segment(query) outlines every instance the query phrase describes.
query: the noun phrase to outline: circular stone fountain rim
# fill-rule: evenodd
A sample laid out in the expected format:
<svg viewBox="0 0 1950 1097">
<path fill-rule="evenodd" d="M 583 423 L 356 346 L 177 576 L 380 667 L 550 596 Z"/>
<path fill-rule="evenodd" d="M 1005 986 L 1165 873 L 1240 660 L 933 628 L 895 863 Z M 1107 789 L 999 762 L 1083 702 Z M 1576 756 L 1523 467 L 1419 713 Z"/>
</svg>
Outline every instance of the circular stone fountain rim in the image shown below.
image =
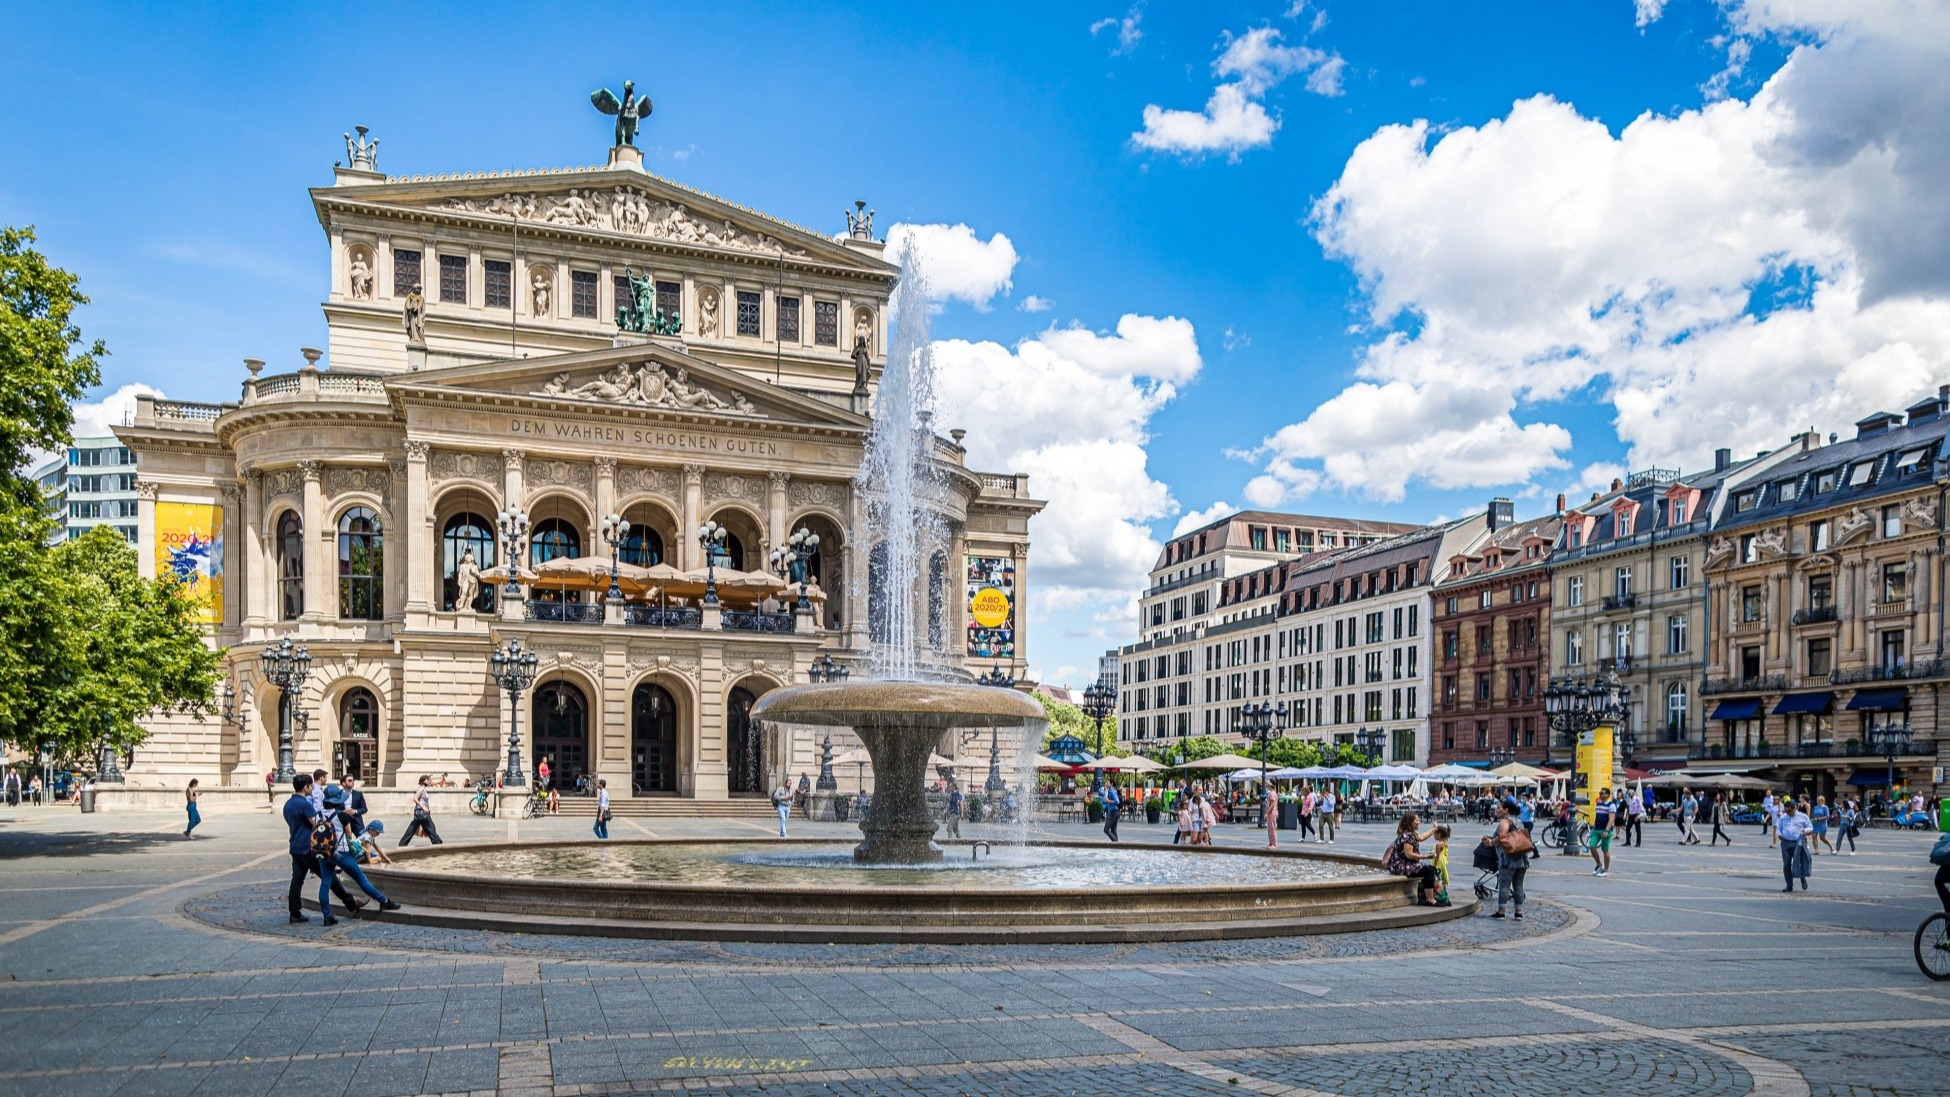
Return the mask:
<svg viewBox="0 0 1950 1097">
<path fill-rule="evenodd" d="M 1347 853 L 1256 848 L 1132 846 L 1133 851 L 1167 851 L 1180 856 L 1232 856 L 1326 861 L 1375 869 L 1374 874 L 1312 881 L 1285 881 L 1218 885 L 1142 884 L 1042 888 L 998 885 L 818 884 L 793 886 L 798 895 L 935 896 L 969 894 L 1049 897 L 1206 895 L 1215 890 L 1250 889 L 1255 892 L 1303 892 L 1402 880 L 1386 872 L 1378 859 Z M 395 851 L 396 866 L 374 867 L 371 874 L 450 880 L 459 874 L 427 869 L 415 871 L 406 867 L 411 862 L 460 853 L 499 850 L 531 851 L 554 848 L 648 846 L 673 847 L 737 844 L 764 848 L 778 845 L 778 839 L 733 837 L 606 840 L 590 839 L 550 842 L 495 842 Z M 570 886 L 603 890 L 769 894 L 777 890 L 777 884 L 713 883 L 595 879 L 546 876 L 510 876 L 504 882 L 528 885 Z M 1031 848 L 1058 848 L 1118 852 L 1093 841 L 1041 840 L 1024 843 Z M 812 844 L 851 848 L 850 840 L 796 839 L 794 844 Z"/>
<path fill-rule="evenodd" d="M 1028 721 L 1048 718 L 1040 703 L 1018 690 L 958 683 L 919 681 L 864 681 L 785 686 L 762 695 L 751 710 L 752 717 L 785 723 L 853 725 L 883 719 L 907 718 L 929 723 L 944 719 L 973 721 L 984 726 L 1020 726 Z"/>
</svg>

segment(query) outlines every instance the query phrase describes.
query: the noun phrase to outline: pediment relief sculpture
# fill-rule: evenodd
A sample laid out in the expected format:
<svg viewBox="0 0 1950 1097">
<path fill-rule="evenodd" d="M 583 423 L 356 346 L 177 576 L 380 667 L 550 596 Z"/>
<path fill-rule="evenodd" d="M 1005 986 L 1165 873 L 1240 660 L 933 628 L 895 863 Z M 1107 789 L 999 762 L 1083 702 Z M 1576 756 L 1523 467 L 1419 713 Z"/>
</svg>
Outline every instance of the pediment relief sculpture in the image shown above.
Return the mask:
<svg viewBox="0 0 1950 1097">
<path fill-rule="evenodd" d="M 1874 517 L 1860 507 L 1855 507 L 1848 516 L 1839 523 L 1835 540 L 1838 545 L 1864 533 L 1874 525 Z"/>
<path fill-rule="evenodd" d="M 1787 532 L 1784 528 L 1776 528 L 1764 532 L 1755 536 L 1754 546 L 1757 551 L 1777 558 L 1786 556 L 1788 551 Z"/>
<path fill-rule="evenodd" d="M 1714 538 L 1707 546 L 1706 557 L 1709 564 L 1722 557 L 1731 555 L 1734 549 L 1733 541 L 1725 536 Z"/>
<path fill-rule="evenodd" d="M 1918 528 L 1934 528 L 1937 522 L 1938 504 L 1934 498 L 1926 496 L 1917 496 L 1905 501 L 1902 505 L 1900 512 L 1902 521 L 1907 525 Z"/>
<path fill-rule="evenodd" d="M 559 398 L 569 398 L 621 404 L 682 410 L 710 411 L 761 418 L 765 417 L 742 392 L 734 392 L 727 398 L 690 381 L 684 367 L 668 367 L 659 363 L 647 363 L 634 367 L 620 364 L 589 381 L 579 384 L 572 383 L 568 373 L 558 373 L 532 395 Z"/>
<path fill-rule="evenodd" d="M 618 185 L 607 192 L 594 188 L 573 189 L 561 194 L 508 193 L 488 199 L 448 199 L 434 208 L 551 224 L 590 228 L 647 238 L 708 247 L 799 256 L 807 253 L 766 233 L 746 230 L 727 219 L 711 223 L 688 210 L 683 204 L 666 201 L 633 187 Z"/>
</svg>

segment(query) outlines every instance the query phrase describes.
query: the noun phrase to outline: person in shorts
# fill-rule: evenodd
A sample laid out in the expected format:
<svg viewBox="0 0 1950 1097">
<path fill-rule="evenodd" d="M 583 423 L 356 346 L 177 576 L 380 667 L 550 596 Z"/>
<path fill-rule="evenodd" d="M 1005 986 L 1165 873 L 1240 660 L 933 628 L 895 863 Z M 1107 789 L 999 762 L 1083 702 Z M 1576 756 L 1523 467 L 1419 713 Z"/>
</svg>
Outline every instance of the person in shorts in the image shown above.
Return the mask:
<svg viewBox="0 0 1950 1097">
<path fill-rule="evenodd" d="M 1604 789 L 1593 803 L 1593 822 L 1588 841 L 1588 847 L 1594 861 L 1593 877 L 1604 877 L 1608 875 L 1611 862 L 1611 842 L 1616 806 L 1609 789 Z"/>
</svg>

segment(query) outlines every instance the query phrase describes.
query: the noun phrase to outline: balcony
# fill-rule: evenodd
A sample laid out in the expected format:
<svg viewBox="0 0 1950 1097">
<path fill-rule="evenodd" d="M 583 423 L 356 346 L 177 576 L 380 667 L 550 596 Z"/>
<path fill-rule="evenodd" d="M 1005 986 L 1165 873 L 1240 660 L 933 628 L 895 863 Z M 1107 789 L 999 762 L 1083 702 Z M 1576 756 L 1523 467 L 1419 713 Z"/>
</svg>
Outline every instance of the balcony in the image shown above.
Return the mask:
<svg viewBox="0 0 1950 1097">
<path fill-rule="evenodd" d="M 1792 615 L 1791 622 L 1794 626 L 1834 622 L 1838 620 L 1838 611 L 1835 605 L 1828 605 L 1795 611 Z"/>
<path fill-rule="evenodd" d="M 1764 614 L 1750 618 L 1737 618 L 1730 622 L 1730 631 L 1735 634 L 1747 634 L 1756 633 L 1766 630 L 1768 622 Z"/>
<path fill-rule="evenodd" d="M 1783 674 L 1771 674 L 1742 679 L 1710 677 L 1703 679 L 1701 690 L 1702 696 L 1741 692 L 1776 692 L 1785 690 L 1788 684 L 1787 676 Z"/>
<path fill-rule="evenodd" d="M 604 620 L 604 607 L 602 603 L 558 602 L 529 600 L 524 603 L 524 618 L 529 621 L 566 624 L 601 625 Z"/>
<path fill-rule="evenodd" d="M 1596 665 L 1601 672 L 1607 670 L 1622 674 L 1629 674 L 1634 668 L 1635 664 L 1633 655 L 1628 654 L 1607 659 L 1599 659 Z"/>
<path fill-rule="evenodd" d="M 623 610 L 623 622 L 627 626 L 690 629 L 701 629 L 702 611 L 695 607 L 663 607 L 639 605 L 626 605 Z"/>
<path fill-rule="evenodd" d="M 1906 615 L 1911 612 L 1912 607 L 1911 600 L 1907 598 L 1891 601 L 1873 602 L 1863 608 L 1863 616 L 1873 618 Z"/>
<path fill-rule="evenodd" d="M 1636 596 L 1632 593 L 1623 593 L 1604 597 L 1602 601 L 1602 610 L 1608 612 L 1636 608 Z"/>
<path fill-rule="evenodd" d="M 1839 759 L 1863 760 L 1884 757 L 1857 740 L 1853 749 L 1849 745 L 1850 741 L 1836 742 L 1768 743 L 1727 745 L 1694 743 L 1689 745 L 1687 759 L 1697 761 Z M 1906 742 L 1899 751 L 1898 757 L 1934 756 L 1936 752 L 1935 740 L 1913 739 Z"/>
<path fill-rule="evenodd" d="M 1907 662 L 1899 662 L 1831 672 L 1828 677 L 1830 684 L 1841 685 L 1883 681 L 1896 681 L 1950 676 L 1950 662 L 1942 659 Z"/>
<path fill-rule="evenodd" d="M 769 613 L 757 611 L 724 610 L 721 619 L 724 630 L 781 634 L 793 633 L 796 629 L 796 617 L 792 612 Z"/>
</svg>

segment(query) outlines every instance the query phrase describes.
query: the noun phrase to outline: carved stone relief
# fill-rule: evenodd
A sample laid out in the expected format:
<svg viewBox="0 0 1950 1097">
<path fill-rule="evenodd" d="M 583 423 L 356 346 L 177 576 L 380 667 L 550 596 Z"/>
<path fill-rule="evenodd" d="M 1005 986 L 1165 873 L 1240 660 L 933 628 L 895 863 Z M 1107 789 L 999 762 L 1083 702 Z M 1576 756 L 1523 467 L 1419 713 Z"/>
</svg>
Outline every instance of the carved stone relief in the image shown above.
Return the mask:
<svg viewBox="0 0 1950 1097">
<path fill-rule="evenodd" d="M 720 302 L 718 290 L 710 287 L 701 287 L 698 291 L 698 334 L 704 338 L 715 338 L 719 336 L 720 314 Z"/>
<path fill-rule="evenodd" d="M 681 490 L 680 473 L 675 469 L 638 466 L 623 466 L 618 469 L 616 482 L 619 493 L 625 495 L 648 492 L 675 498 Z"/>
<path fill-rule="evenodd" d="M 383 494 L 389 485 L 390 477 L 386 470 L 343 466 L 327 469 L 324 478 L 327 495 L 334 496 L 355 492 Z"/>
<path fill-rule="evenodd" d="M 654 672 L 680 675 L 695 684 L 700 680 L 700 666 L 694 658 L 661 653 L 634 657 L 628 665 L 627 676 L 633 679 L 645 673 Z"/>
<path fill-rule="evenodd" d="M 545 459 L 529 462 L 527 469 L 527 479 L 531 486 L 559 486 L 579 489 L 587 492 L 593 490 L 593 467 L 585 463 Z"/>
<path fill-rule="evenodd" d="M 1901 508 L 1901 518 L 1905 524 L 1918 528 L 1934 528 L 1937 522 L 1938 506 L 1936 499 L 1928 496 L 1918 496 L 1905 501 Z"/>
<path fill-rule="evenodd" d="M 298 494 L 302 489 L 304 476 L 297 468 L 276 470 L 264 473 L 264 491 L 267 497 L 286 494 Z"/>
<path fill-rule="evenodd" d="M 708 473 L 703 480 L 704 493 L 707 499 L 714 500 L 730 498 L 762 503 L 767 493 L 766 482 L 755 476 L 719 473 Z"/>
<path fill-rule="evenodd" d="M 557 398 L 569 398 L 681 410 L 717 411 L 754 417 L 764 417 L 743 393 L 734 393 L 728 398 L 692 382 L 683 368 L 666 366 L 660 363 L 645 363 L 633 368 L 627 364 L 621 364 L 583 383 L 572 382 L 568 373 L 558 373 L 532 395 Z"/>
<path fill-rule="evenodd" d="M 806 252 L 768 234 L 744 229 L 729 220 L 709 221 L 690 212 L 683 204 L 664 201 L 636 188 L 618 185 L 606 192 L 596 188 L 572 189 L 562 194 L 507 194 L 487 199 L 450 199 L 434 208 L 616 232 L 641 237 L 714 248 L 803 256 Z"/>
<path fill-rule="evenodd" d="M 498 479 L 502 470 L 501 462 L 491 455 L 459 451 L 442 450 L 432 453 L 429 462 L 429 478 L 436 483 L 458 478 L 470 478 L 487 482 L 492 482 Z"/>
<path fill-rule="evenodd" d="M 787 486 L 787 502 L 793 506 L 824 506 L 844 510 L 848 497 L 848 489 L 846 485 L 831 482 L 802 480 L 794 478 Z"/>
</svg>

